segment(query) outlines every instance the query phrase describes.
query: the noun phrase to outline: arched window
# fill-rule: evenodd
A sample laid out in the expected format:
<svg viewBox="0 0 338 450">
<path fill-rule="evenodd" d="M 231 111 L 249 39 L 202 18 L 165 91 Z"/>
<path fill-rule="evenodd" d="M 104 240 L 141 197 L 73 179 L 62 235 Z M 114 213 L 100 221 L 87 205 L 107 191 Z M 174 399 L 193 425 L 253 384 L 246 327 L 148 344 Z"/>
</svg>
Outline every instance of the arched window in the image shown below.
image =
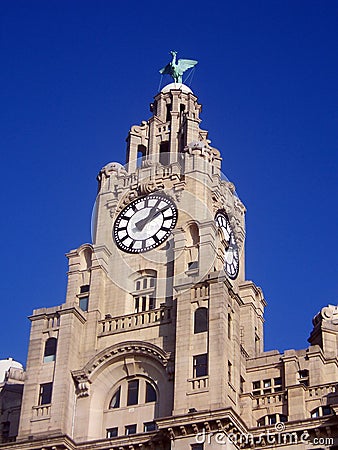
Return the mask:
<svg viewBox="0 0 338 450">
<path fill-rule="evenodd" d="M 208 308 L 204 307 L 197 308 L 194 314 L 194 332 L 195 334 L 207 331 L 208 329 Z"/>
<path fill-rule="evenodd" d="M 45 364 L 47 362 L 55 361 L 56 357 L 57 343 L 57 339 L 53 337 L 49 338 L 48 338 L 45 344 L 44 355 L 44 360 Z"/>
<path fill-rule="evenodd" d="M 276 423 L 283 422 L 287 422 L 287 416 L 282 414 L 276 413 L 278 414 L 273 414 L 264 416 L 260 418 L 257 422 L 257 426 L 264 426 L 275 425 Z"/>
<path fill-rule="evenodd" d="M 155 388 L 152 383 L 141 377 L 142 378 L 134 378 L 130 380 L 124 380 L 120 385 L 114 392 L 109 404 L 109 409 L 116 409 L 121 407 L 141 405 L 145 405 L 146 403 L 157 402 L 157 392 Z"/>
<path fill-rule="evenodd" d="M 311 412 L 311 418 L 315 418 L 324 416 L 328 415 L 333 414 L 331 407 L 328 405 L 324 406 L 322 406 L 318 407 Z"/>
</svg>

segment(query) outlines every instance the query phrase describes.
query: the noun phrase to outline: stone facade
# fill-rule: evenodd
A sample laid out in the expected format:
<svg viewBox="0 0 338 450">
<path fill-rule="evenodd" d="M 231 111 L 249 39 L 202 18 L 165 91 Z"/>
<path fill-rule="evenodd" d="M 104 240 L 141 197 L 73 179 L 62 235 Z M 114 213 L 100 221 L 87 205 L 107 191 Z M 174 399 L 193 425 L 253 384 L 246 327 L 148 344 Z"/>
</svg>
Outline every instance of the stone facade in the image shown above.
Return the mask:
<svg viewBox="0 0 338 450">
<path fill-rule="evenodd" d="M 69 265 L 66 302 L 59 306 L 35 310 L 30 318 L 32 323 L 19 429 L 16 442 L 0 445 L 0 449 L 79 450 L 158 449 L 195 450 L 249 448 L 338 448 L 338 307 L 324 307 L 315 318 L 308 349 L 298 350 L 263 352 L 263 317 L 266 304 L 262 290 L 245 277 L 245 208 L 236 194 L 234 185 L 221 174 L 221 153 L 210 145 L 207 132 L 200 128 L 200 106 L 197 98 L 187 86 L 172 83 L 157 94 L 151 107 L 153 117 L 131 128 L 127 140 L 127 164 L 109 163 L 98 174 L 99 189 L 94 216 L 92 244 L 86 244 L 68 253 Z M 116 244 L 116 236 L 128 243 L 129 238 L 120 231 L 113 234 L 115 221 L 136 199 L 154 199 L 154 193 L 167 198 L 178 209 L 177 222 L 166 240 L 149 251 L 134 250 L 135 242 L 131 238 L 128 251 L 122 251 Z M 231 277 L 225 270 L 231 241 L 215 222 L 215 214 L 221 210 L 231 225 L 239 258 L 238 273 Z M 148 216 L 135 222 L 135 236 L 156 225 L 161 213 L 165 224 L 165 208 L 148 206 Z M 144 217 L 137 206 L 129 213 Z M 141 245 L 150 245 L 151 237 Z"/>
</svg>

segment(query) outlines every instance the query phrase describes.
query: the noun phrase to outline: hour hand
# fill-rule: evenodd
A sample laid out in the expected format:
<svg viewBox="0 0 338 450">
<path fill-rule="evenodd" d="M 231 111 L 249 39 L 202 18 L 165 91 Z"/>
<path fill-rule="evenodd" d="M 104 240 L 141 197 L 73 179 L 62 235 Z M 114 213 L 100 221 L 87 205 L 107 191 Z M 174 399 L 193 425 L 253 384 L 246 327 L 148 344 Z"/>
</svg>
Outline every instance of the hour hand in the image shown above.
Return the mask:
<svg viewBox="0 0 338 450">
<path fill-rule="evenodd" d="M 135 223 L 136 228 L 140 231 L 142 231 L 146 224 L 153 219 L 158 216 L 161 211 L 159 210 L 158 210 L 157 206 L 154 206 L 150 211 L 148 215 L 144 218 Z"/>
</svg>

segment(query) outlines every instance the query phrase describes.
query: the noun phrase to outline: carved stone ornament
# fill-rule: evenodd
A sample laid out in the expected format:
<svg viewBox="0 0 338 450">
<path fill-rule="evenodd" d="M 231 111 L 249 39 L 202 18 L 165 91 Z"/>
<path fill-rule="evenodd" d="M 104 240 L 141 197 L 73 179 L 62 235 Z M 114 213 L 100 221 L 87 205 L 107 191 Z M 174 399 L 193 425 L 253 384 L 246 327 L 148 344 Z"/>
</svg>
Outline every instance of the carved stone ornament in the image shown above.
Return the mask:
<svg viewBox="0 0 338 450">
<path fill-rule="evenodd" d="M 116 211 L 116 213 L 120 211 L 121 210 L 138 197 L 138 191 L 135 189 L 134 189 L 126 193 L 125 195 L 121 200 L 119 204 L 118 211 Z"/>
<path fill-rule="evenodd" d="M 148 180 L 144 181 L 141 181 L 139 184 L 138 190 L 141 195 L 146 195 L 164 188 L 164 185 L 162 181 L 152 180 Z"/>
<path fill-rule="evenodd" d="M 89 389 L 91 382 L 88 377 L 87 374 L 81 371 L 75 371 L 71 373 L 73 374 L 72 375 L 76 385 L 76 393 L 77 397 L 85 397 L 89 396 Z"/>
<path fill-rule="evenodd" d="M 314 317 L 312 321 L 314 326 L 315 325 L 320 323 L 323 321 L 330 322 L 334 324 L 334 325 L 338 325 L 338 305 L 330 305 L 330 304 L 327 306 L 322 308 L 320 312 Z"/>
<path fill-rule="evenodd" d="M 130 130 L 130 134 L 139 135 L 143 136 L 143 137 L 147 138 L 148 130 L 148 125 L 147 121 L 142 120 L 140 125 L 133 125 Z"/>
<path fill-rule="evenodd" d="M 117 162 L 111 162 L 104 166 L 99 173 L 97 178 L 100 182 L 104 179 L 106 179 L 111 176 L 120 177 L 120 176 L 124 176 L 128 174 L 126 170 L 123 165 Z"/>
<path fill-rule="evenodd" d="M 137 341 L 126 341 L 111 346 L 103 350 L 93 357 L 81 370 L 72 372 L 72 375 L 75 381 L 77 389 L 77 395 L 80 397 L 84 397 L 89 395 L 89 387 L 92 381 L 93 373 L 97 371 L 109 361 L 114 361 L 117 357 L 118 359 L 135 356 L 144 356 L 148 358 L 150 357 L 155 360 L 164 368 L 166 368 L 171 355 L 155 345 L 147 342 Z"/>
</svg>

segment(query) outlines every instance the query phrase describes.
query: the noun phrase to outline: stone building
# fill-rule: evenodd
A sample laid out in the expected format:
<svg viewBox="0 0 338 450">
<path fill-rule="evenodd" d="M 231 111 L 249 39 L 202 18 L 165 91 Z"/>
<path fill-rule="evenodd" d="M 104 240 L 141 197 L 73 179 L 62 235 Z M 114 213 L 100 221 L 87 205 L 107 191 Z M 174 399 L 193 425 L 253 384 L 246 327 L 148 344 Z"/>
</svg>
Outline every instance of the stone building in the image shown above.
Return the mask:
<svg viewBox="0 0 338 450">
<path fill-rule="evenodd" d="M 23 366 L 11 358 L 4 360 L 0 360 L 0 444 L 2 443 L 15 442 L 18 432 L 21 405 L 24 380 L 24 373 Z"/>
<path fill-rule="evenodd" d="M 98 174 L 99 190 L 95 208 L 92 244 L 85 244 L 68 253 L 69 265 L 66 303 L 50 308 L 37 309 L 30 318 L 32 325 L 17 442 L 0 445 L 0 449 L 71 450 L 173 449 L 184 450 L 253 448 L 338 449 L 338 307 L 328 305 L 314 319 L 309 348 L 299 351 L 265 352 L 263 346 L 263 317 L 266 304 L 262 290 L 245 277 L 245 207 L 238 197 L 234 187 L 221 173 L 221 153 L 208 141 L 208 133 L 200 128 L 201 106 L 193 92 L 186 85 L 173 83 L 166 86 L 155 96 L 150 119 L 132 127 L 127 136 L 127 164 L 109 163 Z"/>
</svg>

